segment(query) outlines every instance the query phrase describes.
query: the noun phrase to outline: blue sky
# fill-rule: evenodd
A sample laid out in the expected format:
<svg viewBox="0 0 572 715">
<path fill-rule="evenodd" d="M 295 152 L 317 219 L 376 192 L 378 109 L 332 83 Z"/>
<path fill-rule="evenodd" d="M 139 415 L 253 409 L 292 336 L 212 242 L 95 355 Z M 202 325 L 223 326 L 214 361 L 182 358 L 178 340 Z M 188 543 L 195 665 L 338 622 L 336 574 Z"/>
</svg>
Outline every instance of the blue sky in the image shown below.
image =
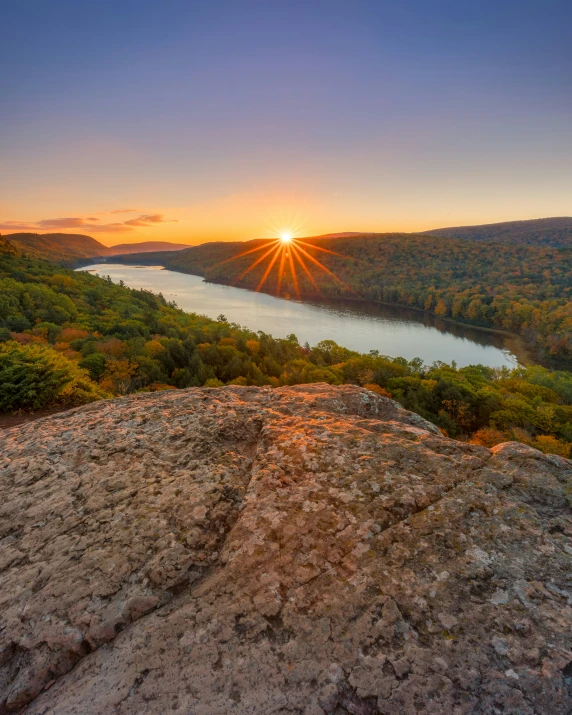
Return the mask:
<svg viewBox="0 0 572 715">
<path fill-rule="evenodd" d="M 20 2 L 4 2 L 0 51 L 0 231 L 45 229 L 48 225 L 95 234 L 106 243 L 162 238 L 194 243 L 215 239 L 245 239 L 286 229 L 305 234 L 349 230 L 415 230 L 439 226 L 571 214 L 572 164 L 572 4 L 563 2 L 337 2 L 178 2 Z"/>
</svg>

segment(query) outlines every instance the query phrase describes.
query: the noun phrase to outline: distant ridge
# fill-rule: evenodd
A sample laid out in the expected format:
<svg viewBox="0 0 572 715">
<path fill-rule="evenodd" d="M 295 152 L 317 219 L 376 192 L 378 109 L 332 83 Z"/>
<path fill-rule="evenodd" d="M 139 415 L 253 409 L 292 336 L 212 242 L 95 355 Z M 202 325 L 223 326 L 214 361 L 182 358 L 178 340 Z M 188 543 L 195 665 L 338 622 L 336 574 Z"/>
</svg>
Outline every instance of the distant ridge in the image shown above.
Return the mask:
<svg viewBox="0 0 572 715">
<path fill-rule="evenodd" d="M 71 265 L 85 259 L 122 254 L 143 253 L 160 251 L 165 252 L 178 251 L 191 247 L 187 244 L 181 244 L 163 241 L 148 241 L 129 244 L 123 244 L 107 247 L 89 235 L 62 233 L 49 233 L 43 234 L 22 232 L 4 235 L 3 238 L 7 239 L 26 253 L 37 258 L 43 258 L 60 263 Z"/>
<path fill-rule="evenodd" d="M 334 233 L 331 233 L 308 237 L 303 237 L 306 238 L 320 239 L 341 238 L 350 238 L 356 236 L 360 236 L 365 235 L 364 232 L 338 232 Z"/>
<path fill-rule="evenodd" d="M 4 237 L 27 253 L 38 258 L 43 258 L 61 263 L 72 264 L 78 260 L 107 254 L 108 248 L 92 237 L 80 234 L 56 233 L 41 234 L 33 233 L 14 233 L 5 235 Z"/>
<path fill-rule="evenodd" d="M 255 246 L 258 241 L 265 241 L 269 239 L 255 239 L 249 242 L 238 241 L 230 242 L 217 241 L 194 245 L 164 241 L 147 241 L 117 244 L 108 248 L 89 235 L 65 233 L 14 233 L 3 236 L 17 247 L 30 255 L 69 265 L 77 265 L 91 258 L 117 257 L 124 256 L 129 264 L 128 256 L 139 262 L 137 257 L 141 255 L 141 262 L 164 262 L 168 254 L 182 254 L 178 262 L 185 256 L 202 257 L 197 267 L 200 272 L 208 265 L 212 254 L 242 251 L 246 242 Z M 399 233 L 403 236 L 430 236 L 481 242 L 491 241 L 509 245 L 525 245 L 541 247 L 572 248 L 572 217 L 553 217 L 539 219 L 512 221 L 489 224 L 438 228 L 416 233 Z M 372 239 L 383 240 L 384 236 L 397 235 L 377 232 L 357 232 L 345 231 L 305 237 L 305 240 L 330 241 L 349 239 Z"/>
<path fill-rule="evenodd" d="M 494 241 L 509 244 L 522 244 L 540 246 L 563 247 L 572 247 L 572 217 L 554 217 L 547 218 L 468 226 L 447 227 L 421 232 L 425 235 L 442 236 L 448 238 L 464 239 L 476 241 Z"/>
<path fill-rule="evenodd" d="M 107 248 L 106 255 L 113 255 L 137 253 L 143 253 L 161 251 L 176 251 L 186 249 L 191 247 L 189 244 L 175 243 L 164 241 L 147 241 L 143 242 L 118 244 Z"/>
</svg>

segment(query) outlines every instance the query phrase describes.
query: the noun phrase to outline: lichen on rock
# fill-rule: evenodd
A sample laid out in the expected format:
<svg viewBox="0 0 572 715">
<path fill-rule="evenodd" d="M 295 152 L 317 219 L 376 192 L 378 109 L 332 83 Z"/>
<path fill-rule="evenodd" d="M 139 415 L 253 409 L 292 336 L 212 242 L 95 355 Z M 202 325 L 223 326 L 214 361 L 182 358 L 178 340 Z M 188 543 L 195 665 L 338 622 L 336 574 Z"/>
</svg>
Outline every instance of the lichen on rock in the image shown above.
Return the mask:
<svg viewBox="0 0 572 715">
<path fill-rule="evenodd" d="M 24 712 L 34 715 L 181 713 L 199 715 L 262 713 L 385 715 L 407 713 L 508 713 L 564 715 L 572 710 L 572 516 L 572 462 L 512 442 L 489 449 L 447 439 L 432 425 L 386 398 L 357 387 L 318 384 L 276 389 L 241 387 L 171 391 L 105 401 L 7 430 L 0 437 L 0 712 Z"/>
</svg>

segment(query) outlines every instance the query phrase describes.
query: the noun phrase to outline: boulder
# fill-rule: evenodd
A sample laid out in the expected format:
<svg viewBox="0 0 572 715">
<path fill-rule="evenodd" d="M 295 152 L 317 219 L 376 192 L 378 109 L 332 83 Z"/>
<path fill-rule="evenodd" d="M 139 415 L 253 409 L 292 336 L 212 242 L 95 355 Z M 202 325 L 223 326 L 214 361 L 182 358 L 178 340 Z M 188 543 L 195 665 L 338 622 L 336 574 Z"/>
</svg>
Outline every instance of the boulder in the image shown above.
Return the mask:
<svg viewBox="0 0 572 715">
<path fill-rule="evenodd" d="M 388 399 L 358 387 L 317 384 L 276 389 L 239 386 L 142 394 L 93 404 L 0 432 L 0 713 L 24 712 L 28 715 L 262 714 L 275 713 L 374 715 L 496 713 L 568 715 L 572 710 L 572 462 L 513 442 L 489 449 L 445 438 L 435 426 Z"/>
</svg>

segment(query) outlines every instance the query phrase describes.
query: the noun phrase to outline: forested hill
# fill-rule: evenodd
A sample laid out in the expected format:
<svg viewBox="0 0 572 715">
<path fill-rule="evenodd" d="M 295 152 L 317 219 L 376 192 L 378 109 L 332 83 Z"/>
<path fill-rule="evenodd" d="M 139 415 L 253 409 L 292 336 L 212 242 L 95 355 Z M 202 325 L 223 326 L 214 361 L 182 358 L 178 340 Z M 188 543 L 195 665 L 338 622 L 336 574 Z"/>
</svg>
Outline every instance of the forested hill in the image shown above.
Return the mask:
<svg viewBox="0 0 572 715">
<path fill-rule="evenodd" d="M 424 234 L 477 241 L 492 241 L 511 244 L 523 244 L 537 246 L 572 247 L 572 217 L 556 217 L 522 221 L 514 221 L 482 225 L 441 228 L 424 232 Z"/>
<path fill-rule="evenodd" d="M 98 256 L 103 256 L 109 254 L 109 249 L 98 241 L 90 236 L 79 234 L 57 233 L 42 234 L 32 233 L 14 233 L 3 236 L 11 242 L 17 245 L 29 255 L 39 258 L 43 258 L 65 264 L 74 265 L 78 260 Z"/>
<path fill-rule="evenodd" d="M 572 367 L 572 248 L 539 247 L 464 240 L 414 234 L 368 234 L 360 237 L 306 240 L 316 248 L 303 247 L 337 276 L 338 280 L 306 259 L 320 292 L 299 268 L 297 277 L 302 295 L 352 298 L 377 301 L 421 309 L 443 317 L 471 324 L 519 333 L 546 364 Z M 153 254 L 125 257 L 125 262 L 144 262 L 203 276 L 209 281 L 255 289 L 263 276 L 267 261 L 263 261 L 246 274 L 242 275 L 263 251 L 237 256 L 266 244 L 259 240 L 243 243 L 209 243 L 172 254 Z M 296 291 L 287 260 L 279 294 L 295 296 Z M 270 293 L 277 293 L 279 262 L 277 260 L 262 289 Z"/>
</svg>

